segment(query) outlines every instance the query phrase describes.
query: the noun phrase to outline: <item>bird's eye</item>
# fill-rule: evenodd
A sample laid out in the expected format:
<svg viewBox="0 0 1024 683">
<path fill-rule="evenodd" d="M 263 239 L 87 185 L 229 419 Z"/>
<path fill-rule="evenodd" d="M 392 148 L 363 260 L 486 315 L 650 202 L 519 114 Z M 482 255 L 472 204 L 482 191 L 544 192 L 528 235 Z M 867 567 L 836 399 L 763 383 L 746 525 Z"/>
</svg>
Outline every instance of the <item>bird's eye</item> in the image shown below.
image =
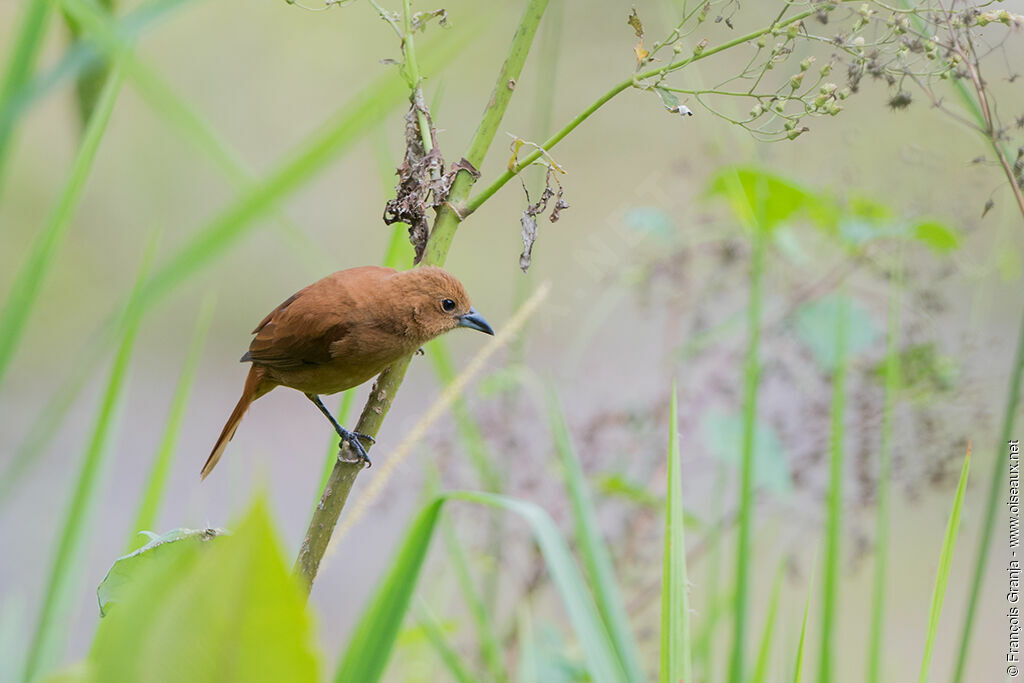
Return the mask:
<svg viewBox="0 0 1024 683">
<path fill-rule="evenodd" d="M 455 309 L 456 305 L 454 301 L 450 299 L 444 299 L 441 303 L 443 310 L 447 312 L 451 312 Z"/>
</svg>

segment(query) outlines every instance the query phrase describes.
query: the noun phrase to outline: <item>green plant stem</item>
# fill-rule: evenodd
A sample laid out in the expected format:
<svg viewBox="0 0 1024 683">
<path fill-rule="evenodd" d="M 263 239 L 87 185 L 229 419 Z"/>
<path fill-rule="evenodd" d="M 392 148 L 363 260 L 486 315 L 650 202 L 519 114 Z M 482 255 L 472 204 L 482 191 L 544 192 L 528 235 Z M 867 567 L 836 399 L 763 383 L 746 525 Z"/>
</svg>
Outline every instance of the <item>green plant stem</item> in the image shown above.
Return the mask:
<svg viewBox="0 0 1024 683">
<path fill-rule="evenodd" d="M 869 683 L 880 683 L 882 655 L 885 627 L 885 611 L 886 585 L 888 574 L 891 457 L 893 414 L 900 383 L 900 360 L 899 356 L 901 276 L 898 271 L 893 279 L 889 307 L 883 412 L 877 489 L 875 563 L 867 679 Z M 902 271 L 902 264 L 898 264 L 897 270 Z"/>
<path fill-rule="evenodd" d="M 804 11 L 768 27 L 754 31 L 689 57 L 678 60 L 664 66 L 634 75 L 616 84 L 540 145 L 541 149 L 529 154 L 501 175 L 464 205 L 459 208 L 459 220 L 464 219 L 475 211 L 511 179 L 557 145 L 564 138 L 605 104 L 617 95 L 643 80 L 659 77 L 678 70 L 690 64 L 706 58 L 769 33 L 776 27 L 785 27 L 817 13 L 817 9 Z"/>
<path fill-rule="evenodd" d="M 548 0 L 530 0 L 527 6 L 480 123 L 464 159 L 477 169 L 481 167 L 485 156 L 492 143 L 516 86 Z M 443 264 L 459 224 L 470 212 L 463 206 L 476 179 L 471 173 L 463 169 L 458 172 L 451 187 L 448 200 L 439 212 L 426 249 L 426 261 L 436 264 Z"/>
<path fill-rule="evenodd" d="M 733 643 L 729 680 L 733 683 L 742 683 L 745 679 L 746 624 L 748 609 L 750 576 L 752 567 L 751 546 L 754 487 L 754 438 L 757 408 L 757 394 L 760 372 L 759 348 L 761 328 L 762 284 L 767 236 L 764 230 L 755 224 L 753 232 L 753 248 L 751 265 L 748 316 L 748 340 L 744 376 L 744 409 L 743 418 L 744 428 L 741 465 L 741 475 L 736 566 L 733 636 Z"/>
<path fill-rule="evenodd" d="M 311 590 L 320 563 L 357 475 L 362 468 L 362 462 L 354 462 L 347 442 L 342 448 L 312 519 L 301 547 L 295 570 L 300 575 L 307 590 Z M 477 168 L 481 165 L 510 100 L 512 91 L 507 84 L 518 79 L 548 0 L 530 0 L 510 47 L 507 59 L 501 70 L 496 87 L 465 158 Z M 411 359 L 411 355 L 396 362 L 378 377 L 362 412 L 355 431 L 376 437 L 403 379 Z M 444 264 L 457 225 L 450 204 L 439 212 L 426 249 L 424 264 L 440 266 Z M 462 169 L 457 175 L 450 194 L 450 201 L 463 201 L 467 195 L 474 179 L 470 173 Z"/>
<path fill-rule="evenodd" d="M 847 367 L 846 346 L 848 319 L 848 299 L 843 296 L 838 307 L 836 331 L 836 364 L 833 376 L 833 389 L 830 448 L 830 477 L 826 526 L 823 589 L 823 609 L 821 633 L 821 654 L 819 660 L 819 683 L 831 683 L 834 675 L 835 627 L 838 610 L 838 587 L 841 551 L 842 525 L 844 447 L 845 382 Z"/>
<path fill-rule="evenodd" d="M 424 110 L 425 104 L 421 84 L 422 79 L 419 68 L 415 47 L 414 32 L 412 22 L 411 0 L 403 0 L 403 10 L 404 32 L 402 39 L 403 52 L 405 57 L 404 70 L 407 76 L 407 83 L 411 92 L 411 99 L 416 110 L 417 121 L 422 144 L 425 152 L 430 153 L 434 148 L 431 126 Z"/>
</svg>

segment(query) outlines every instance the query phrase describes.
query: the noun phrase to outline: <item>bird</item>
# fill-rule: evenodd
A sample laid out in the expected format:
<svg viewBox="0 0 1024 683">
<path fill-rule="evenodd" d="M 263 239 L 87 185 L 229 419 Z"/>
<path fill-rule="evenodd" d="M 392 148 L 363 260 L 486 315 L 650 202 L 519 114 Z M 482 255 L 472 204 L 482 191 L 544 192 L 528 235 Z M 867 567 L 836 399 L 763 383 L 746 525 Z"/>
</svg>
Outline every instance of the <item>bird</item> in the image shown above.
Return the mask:
<svg viewBox="0 0 1024 683">
<path fill-rule="evenodd" d="M 253 329 L 254 338 L 240 362 L 251 362 L 242 393 L 200 473 L 203 481 L 217 464 L 252 402 L 279 386 L 300 390 L 329 420 L 343 443 L 347 442 L 367 466 L 371 463 L 360 439 L 373 443 L 372 437 L 343 428 L 326 408 L 319 396 L 333 394 L 363 384 L 400 359 L 420 349 L 428 341 L 460 326 L 491 335 L 495 333 L 485 318 L 474 309 L 462 283 L 453 275 L 440 267 L 424 266 L 404 271 L 378 266 L 361 266 L 334 272 L 292 295 L 271 312 Z"/>
</svg>

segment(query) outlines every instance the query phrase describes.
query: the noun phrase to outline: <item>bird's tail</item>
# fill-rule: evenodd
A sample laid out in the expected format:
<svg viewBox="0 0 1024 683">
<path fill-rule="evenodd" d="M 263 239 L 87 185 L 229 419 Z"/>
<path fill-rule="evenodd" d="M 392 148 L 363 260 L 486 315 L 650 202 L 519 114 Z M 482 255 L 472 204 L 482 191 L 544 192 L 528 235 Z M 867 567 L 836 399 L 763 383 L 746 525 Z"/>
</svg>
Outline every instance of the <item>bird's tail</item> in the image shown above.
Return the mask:
<svg viewBox="0 0 1024 683">
<path fill-rule="evenodd" d="M 221 432 L 217 441 L 201 471 L 201 480 L 206 478 L 218 462 L 242 419 L 252 402 L 272 389 L 274 385 L 264 382 L 264 369 L 258 366 L 252 365 L 246 380 L 242 394 Z"/>
</svg>

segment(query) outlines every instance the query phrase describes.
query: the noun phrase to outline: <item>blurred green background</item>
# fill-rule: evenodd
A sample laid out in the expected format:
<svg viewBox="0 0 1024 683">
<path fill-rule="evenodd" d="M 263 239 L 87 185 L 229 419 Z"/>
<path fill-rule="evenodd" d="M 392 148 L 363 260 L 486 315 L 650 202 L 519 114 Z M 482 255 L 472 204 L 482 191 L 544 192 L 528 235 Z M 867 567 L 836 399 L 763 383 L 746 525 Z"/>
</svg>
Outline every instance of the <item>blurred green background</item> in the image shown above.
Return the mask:
<svg viewBox="0 0 1024 683">
<path fill-rule="evenodd" d="M 812 121 L 810 132 L 791 142 L 762 144 L 697 108 L 692 119 L 669 115 L 653 96 L 628 90 L 597 113 L 554 150 L 570 207 L 557 224 L 542 221 L 528 282 L 552 281 L 554 293 L 528 328 L 521 363 L 557 386 L 588 477 L 597 484 L 601 520 L 635 624 L 655 624 L 661 543 L 657 517 L 614 488 L 622 480 L 661 496 L 669 384 L 679 381 L 684 500 L 696 520 L 690 546 L 736 498 L 714 496 L 716 477 L 734 475 L 729 445 L 741 399 L 748 247 L 729 215 L 701 196 L 710 175 L 723 164 L 755 163 L 817 190 L 869 197 L 906 219 L 935 218 L 957 230 L 962 246 L 947 255 L 908 247 L 909 282 L 903 305 L 904 345 L 930 348 L 916 393 L 895 411 L 892 527 L 885 679 L 907 681 L 918 671 L 939 549 L 967 438 L 975 456 L 933 670 L 934 680 L 947 680 L 953 662 L 998 434 L 1021 309 L 1021 221 L 998 168 L 984 156 L 984 143 L 919 100 L 906 111 L 889 110 L 885 85 L 865 84 L 839 117 Z M 379 217 L 394 188 L 383 179 L 402 157 L 404 106 L 397 106 L 361 140 L 280 206 L 279 217 L 262 216 L 239 241 L 145 314 L 92 538 L 80 569 L 66 661 L 84 656 L 97 621 L 93 589 L 121 551 L 204 297 L 215 295 L 216 309 L 185 419 L 158 528 L 226 526 L 264 489 L 289 554 L 297 549 L 308 519 L 331 430 L 296 392 L 276 391 L 252 406 L 216 474 L 200 486 L 197 473 L 241 389 L 249 329 L 290 293 L 333 270 L 381 261 L 393 233 Z M 775 465 L 757 500 L 752 624 L 762 623 L 779 562 L 787 567 L 778 620 L 783 653 L 795 648 L 811 564 L 820 552 L 827 475 L 829 376 L 818 369 L 799 335 L 796 308 L 833 290 L 839 273 L 875 333 L 852 359 L 847 421 L 848 478 L 837 660 L 840 681 L 862 680 L 869 622 L 874 482 L 881 394 L 872 370 L 883 360 L 888 290 L 870 266 L 806 231 L 781 236 L 766 265 L 764 375 L 759 416 L 776 447 Z M 127 83 L 118 100 L 83 196 L 0 393 L 0 466 L 9 464 L 43 408 L 83 357 L 87 341 L 131 288 L 148 242 L 159 231 L 157 265 L 238 193 L 220 170 L 160 118 Z M 363 87 L 392 68 L 378 60 L 400 57 L 394 35 L 365 2 L 314 13 L 280 2 L 188 2 L 153 25 L 138 42 L 137 53 L 199 112 L 259 178 Z M 9 632 L 28 634 L 44 587 L 53 544 L 103 386 L 103 372 L 95 372 L 36 465 L 0 509 L 0 610 Z M 426 462 L 438 464 L 444 487 L 479 487 L 450 421 L 445 418 L 325 563 L 312 595 L 322 650 L 336 653 L 421 499 Z M 634 36 L 625 22 L 631 3 L 567 1 L 555 70 L 531 56 L 484 169 L 486 183 L 508 162 L 505 132 L 540 141 L 534 103 L 545 88 L 554 88 L 551 122 L 558 127 L 632 70 Z M 61 189 L 81 133 L 71 86 L 67 81 L 20 119 L 0 193 L 0 299 L 5 295 Z M 425 54 L 441 41 L 466 41 L 461 53 L 424 83 L 446 159 L 457 160 L 475 129 L 523 3 L 447 2 L 451 29 L 432 28 L 420 43 Z M 541 414 L 528 398 L 501 390 L 514 355 L 495 361 L 467 398 L 502 469 L 507 492 L 537 502 L 563 523 L 569 515 Z M 447 264 L 496 328 L 513 312 L 524 277 L 518 266 L 523 189 L 514 180 L 460 228 Z M 1000 513 L 966 681 L 1003 680 L 1007 543 Z M 416 359 L 375 448 L 375 462 L 387 454 L 439 392 L 427 360 Z M 525 529 L 509 520 L 501 609 L 513 614 L 537 562 Z M 392 680 L 437 680 L 439 670 L 413 631 L 398 644 Z M 419 591 L 446 619 L 460 619 L 442 559 L 431 565 Z M 717 570 L 709 556 L 691 548 L 691 601 L 696 621 L 715 608 L 701 596 Z M 748 56 L 740 49 L 685 71 L 683 87 L 741 67 Z M 1024 114 L 1020 84 L 1002 78 L 989 84 L 1009 117 Z M 636 5 L 649 28 L 671 26 L 671 4 L 645 1 Z M 60 26 L 47 34 L 40 67 L 56 64 L 68 41 Z M 446 339 L 460 367 L 477 350 L 480 339 L 459 333 Z M 11 43 L 20 4 L 0 3 L 0 47 Z M 744 6 L 735 30 L 759 28 L 775 11 Z M 536 620 L 559 622 L 560 604 L 535 599 Z M 483 537 L 483 521 L 454 515 L 466 539 Z M 1018 33 L 1004 47 L 1007 65 L 1024 61 Z M 729 631 L 719 630 L 717 676 L 723 678 Z M 479 543 L 470 560 L 485 573 L 495 571 Z M 710 328 L 716 335 L 692 346 Z"/>
</svg>

